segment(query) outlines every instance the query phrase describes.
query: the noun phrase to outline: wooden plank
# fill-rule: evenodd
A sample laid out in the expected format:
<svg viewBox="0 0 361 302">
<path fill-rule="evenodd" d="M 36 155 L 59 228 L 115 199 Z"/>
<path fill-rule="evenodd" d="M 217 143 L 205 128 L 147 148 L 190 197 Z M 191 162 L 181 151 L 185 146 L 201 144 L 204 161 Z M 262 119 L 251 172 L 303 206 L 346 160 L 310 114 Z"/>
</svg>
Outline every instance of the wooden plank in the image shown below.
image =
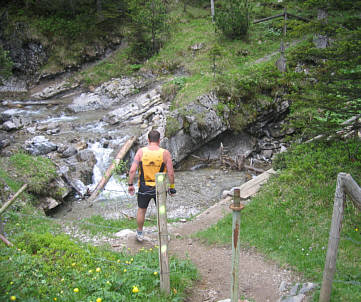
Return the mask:
<svg viewBox="0 0 361 302">
<path fill-rule="evenodd" d="M 170 294 L 170 273 L 169 269 L 168 246 L 168 240 L 167 219 L 166 200 L 167 196 L 166 185 L 166 173 L 156 173 L 156 195 L 157 213 L 158 229 L 159 251 L 160 278 L 160 290 L 166 294 Z"/>
<path fill-rule="evenodd" d="M 255 20 L 254 19 L 253 24 L 255 24 L 263 22 L 277 18 L 285 16 L 284 15 L 284 13 L 282 13 L 272 16 L 257 20 Z"/>
<path fill-rule="evenodd" d="M 14 196 L 3 205 L 0 210 L 0 215 L 13 203 L 22 192 L 26 189 L 28 185 L 26 184 L 24 184 L 17 192 Z"/>
<path fill-rule="evenodd" d="M 345 188 L 346 193 L 350 196 L 353 202 L 354 206 L 360 210 L 361 212 L 361 189 L 358 185 L 354 180 L 350 174 L 341 173 L 339 174 L 343 181 Z"/>
<path fill-rule="evenodd" d="M 240 191 L 240 198 L 244 200 L 249 198 L 257 193 L 263 183 L 264 184 L 268 180 L 271 175 L 277 173 L 272 169 L 270 169 L 259 175 L 253 179 L 243 184 L 239 187 Z"/>
<path fill-rule="evenodd" d="M 105 186 L 109 180 L 112 175 L 115 168 L 119 163 L 125 156 L 132 146 L 137 139 L 137 137 L 133 136 L 123 145 L 116 156 L 114 161 L 113 162 L 106 171 L 104 175 L 100 181 L 97 185 L 95 189 L 92 193 L 88 200 L 90 202 L 95 200 L 101 191 Z"/>
<path fill-rule="evenodd" d="M 0 236 L 0 240 L 4 242 L 7 246 L 13 246 L 13 244 L 8 240 L 6 239 L 8 238 L 4 237 L 1 233 Z"/>
</svg>

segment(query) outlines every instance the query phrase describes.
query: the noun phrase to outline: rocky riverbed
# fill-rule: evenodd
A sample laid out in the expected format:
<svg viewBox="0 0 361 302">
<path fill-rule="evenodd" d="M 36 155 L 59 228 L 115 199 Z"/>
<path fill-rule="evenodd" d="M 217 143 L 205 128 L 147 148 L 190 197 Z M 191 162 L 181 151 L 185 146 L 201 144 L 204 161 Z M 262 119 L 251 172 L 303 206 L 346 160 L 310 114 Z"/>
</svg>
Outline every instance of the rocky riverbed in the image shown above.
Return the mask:
<svg viewBox="0 0 361 302">
<path fill-rule="evenodd" d="M 20 149 L 25 149 L 29 154 L 47 156 L 57 164 L 59 178 L 70 193 L 65 200 L 76 200 L 63 208 L 59 215 L 78 217 L 79 213 L 104 212 L 104 216 L 134 215 L 135 198 L 127 196 L 126 188 L 118 181 L 112 179 L 92 209 L 81 211 L 77 207 L 86 208 L 83 199 L 87 193 L 93 189 L 123 143 L 132 136 L 137 136 L 138 140 L 125 159 L 129 163 L 138 147 L 146 144 L 146 135 L 152 129 L 160 130 L 162 137 L 162 146 L 170 150 L 177 169 L 177 186 L 179 193 L 170 203 L 169 216 L 175 218 L 195 215 L 215 202 L 219 200 L 222 190 L 241 184 L 245 179 L 245 174 L 227 169 L 212 169 L 211 160 L 219 159 L 222 154 L 231 159 L 236 159 L 238 155 L 244 155 L 250 164 L 256 162 L 260 165 L 268 165 L 274 153 L 286 149 L 281 140 L 284 134 L 281 130 L 282 120 L 288 109 L 287 102 L 277 104 L 260 114 L 258 119 L 243 132 L 235 134 L 229 130 L 227 109 L 220 117 L 216 109 L 219 99 L 212 93 L 201 96 L 182 111 L 170 110 L 170 102 L 162 98 L 162 83 L 148 78 L 129 78 L 125 77 L 112 80 L 87 92 L 78 90 L 77 85 L 69 85 L 63 81 L 32 90 L 27 100 L 18 100 L 8 99 L 2 100 L 0 108 L 0 148 L 2 156 L 8 156 Z M 169 116 L 179 124 L 170 138 L 165 136 Z M 64 200 L 47 200 L 43 206 L 46 212 L 58 207 Z"/>
</svg>

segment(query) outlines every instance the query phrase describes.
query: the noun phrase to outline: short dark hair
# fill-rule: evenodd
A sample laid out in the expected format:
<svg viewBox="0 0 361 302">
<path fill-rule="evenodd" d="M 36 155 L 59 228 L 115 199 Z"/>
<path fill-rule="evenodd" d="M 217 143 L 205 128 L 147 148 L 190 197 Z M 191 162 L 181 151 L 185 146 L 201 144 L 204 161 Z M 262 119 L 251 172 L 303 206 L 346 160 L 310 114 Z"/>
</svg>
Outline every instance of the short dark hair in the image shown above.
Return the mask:
<svg viewBox="0 0 361 302">
<path fill-rule="evenodd" d="M 148 134 L 148 138 L 150 142 L 159 142 L 160 138 L 160 133 L 156 130 L 151 130 Z"/>
</svg>

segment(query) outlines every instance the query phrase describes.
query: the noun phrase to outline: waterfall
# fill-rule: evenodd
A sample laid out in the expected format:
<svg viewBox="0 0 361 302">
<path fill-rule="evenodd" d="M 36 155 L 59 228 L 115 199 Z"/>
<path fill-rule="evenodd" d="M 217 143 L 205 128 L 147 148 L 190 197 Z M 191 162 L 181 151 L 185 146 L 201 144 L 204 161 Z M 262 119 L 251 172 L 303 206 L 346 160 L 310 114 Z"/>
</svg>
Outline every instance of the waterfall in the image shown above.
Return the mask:
<svg viewBox="0 0 361 302">
<path fill-rule="evenodd" d="M 96 142 L 89 145 L 89 149 L 93 151 L 95 155 L 97 161 L 93 169 L 93 183 L 87 187 L 92 191 L 93 191 L 114 159 L 111 155 L 115 149 L 109 148 L 104 148 L 101 142 Z M 101 193 L 98 198 L 103 201 L 112 200 L 117 200 L 124 199 L 128 197 L 128 188 L 126 180 L 126 174 L 121 175 L 113 175 L 109 180 L 105 187 Z M 124 136 L 123 138 L 112 141 L 115 145 L 121 146 L 129 138 Z"/>
</svg>

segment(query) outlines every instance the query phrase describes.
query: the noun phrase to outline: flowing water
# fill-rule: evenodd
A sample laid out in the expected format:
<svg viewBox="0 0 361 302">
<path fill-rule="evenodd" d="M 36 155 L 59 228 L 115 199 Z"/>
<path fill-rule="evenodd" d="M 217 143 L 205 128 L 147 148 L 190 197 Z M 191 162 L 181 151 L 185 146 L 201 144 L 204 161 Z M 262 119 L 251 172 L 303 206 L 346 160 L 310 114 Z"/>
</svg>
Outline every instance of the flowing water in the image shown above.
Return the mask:
<svg viewBox="0 0 361 302">
<path fill-rule="evenodd" d="M 92 184 L 88 185 L 89 191 L 93 190 L 107 168 L 112 162 L 116 153 L 125 141 L 132 135 L 138 135 L 141 131 L 139 125 L 120 124 L 115 126 L 101 120 L 109 112 L 117 108 L 120 104 L 114 104 L 106 108 L 77 112 L 72 112 L 68 109 L 75 96 L 53 99 L 45 104 L 35 104 L 31 101 L 10 101 L 14 105 L 21 104 L 22 108 L 8 109 L 8 101 L 3 102 L 0 111 L 27 118 L 30 122 L 25 127 L 14 134 L 15 142 L 11 145 L 15 149 L 24 145 L 25 141 L 37 135 L 45 135 L 50 141 L 60 145 L 68 145 L 72 142 L 84 141 L 95 155 L 97 162 L 94 167 Z M 212 169 L 196 164 L 189 169 L 176 172 L 176 185 L 177 193 L 175 197 L 168 197 L 168 218 L 188 218 L 197 214 L 219 201 L 223 190 L 238 186 L 245 181 L 245 175 L 241 172 Z M 65 204 L 52 214 L 55 216 L 70 219 L 78 219 L 95 215 L 102 215 L 108 218 L 117 218 L 127 216 L 135 216 L 137 207 L 136 197 L 128 195 L 125 175 L 118 175 L 112 177 L 92 207 L 89 207 L 86 201 L 76 199 Z M 152 203 L 148 212 L 149 216 L 155 215 L 154 203 Z M 126 159 L 130 162 L 134 155 L 135 150 L 131 150 Z M 38 132 L 41 126 L 45 127 L 44 131 Z M 56 131 L 48 132 L 57 127 Z"/>
</svg>

